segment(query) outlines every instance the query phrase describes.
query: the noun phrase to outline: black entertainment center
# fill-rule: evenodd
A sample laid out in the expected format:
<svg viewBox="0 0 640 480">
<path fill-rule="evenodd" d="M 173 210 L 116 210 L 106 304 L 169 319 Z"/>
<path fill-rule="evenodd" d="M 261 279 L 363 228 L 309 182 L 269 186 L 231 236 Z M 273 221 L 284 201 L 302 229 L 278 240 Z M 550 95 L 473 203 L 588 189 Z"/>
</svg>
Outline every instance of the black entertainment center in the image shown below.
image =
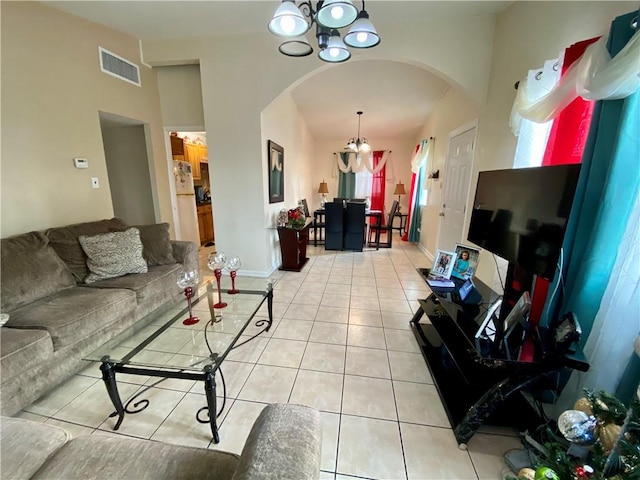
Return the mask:
<svg viewBox="0 0 640 480">
<path fill-rule="evenodd" d="M 555 275 L 581 165 L 560 166 L 480 172 L 467 240 L 509 261 L 506 290 L 500 295 L 479 280 L 465 281 L 454 279 L 455 287 L 431 289 L 433 293 L 424 300 L 419 300 L 420 308 L 413 317 L 410 324 L 429 368 L 459 445 L 462 449 L 483 423 L 513 427 L 519 430 L 532 429 L 545 422 L 532 399 L 542 397 L 542 392 L 557 389 L 557 374 L 564 369 L 588 370 L 589 366 L 573 336 L 571 345 L 559 341 L 559 322 L 553 320 L 548 329 L 538 325 L 539 317 L 529 322 L 529 309 L 535 278 L 551 281 Z M 426 281 L 430 270 L 419 268 L 418 272 Z"/>
<path fill-rule="evenodd" d="M 474 285 L 482 299 L 479 304 L 467 303 L 461 300 L 458 292 L 463 283 L 457 280 L 455 288 L 432 289 L 433 293 L 426 300 L 419 300 L 420 306 L 410 323 L 432 376 L 459 445 L 463 448 L 480 426 L 485 423 L 513 427 L 521 430 L 534 428 L 543 422 L 538 413 L 522 394 L 528 388 L 544 386 L 546 375 L 567 368 L 574 368 L 585 372 L 589 367 L 581 353 L 569 354 L 557 354 L 550 345 L 547 329 L 539 329 L 536 334 L 534 362 L 509 361 L 499 350 L 486 346 L 478 350 L 475 336 L 484 319 L 489 306 L 500 297 L 481 281 L 474 281 Z M 420 274 L 426 277 L 428 270 L 418 269 Z M 420 321 L 425 317 L 427 322 Z"/>
</svg>

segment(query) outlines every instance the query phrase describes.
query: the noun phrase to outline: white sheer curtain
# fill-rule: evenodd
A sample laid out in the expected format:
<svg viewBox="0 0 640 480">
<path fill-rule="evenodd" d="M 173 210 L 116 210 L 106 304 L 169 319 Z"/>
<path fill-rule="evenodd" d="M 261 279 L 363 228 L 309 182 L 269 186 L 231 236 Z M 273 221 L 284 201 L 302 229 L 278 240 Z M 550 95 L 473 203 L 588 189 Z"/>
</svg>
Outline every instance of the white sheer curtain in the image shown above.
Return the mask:
<svg viewBox="0 0 640 480">
<path fill-rule="evenodd" d="M 537 123 L 522 117 L 518 112 L 515 103 L 511 115 L 510 126 L 514 135 L 518 137 L 518 141 L 513 166 L 515 168 L 522 168 L 540 166 L 542 163 L 549 134 L 553 124 L 553 120 L 542 123 Z M 542 69 L 529 70 L 526 82 L 521 82 L 518 88 L 518 94 L 526 98 L 529 103 L 537 101 L 549 93 L 559 80 L 561 69 L 561 60 L 557 59 L 546 60 Z"/>
<path fill-rule="evenodd" d="M 575 400 L 583 396 L 583 388 L 598 390 L 602 389 L 614 393 L 631 358 L 634 354 L 634 343 L 640 332 L 640 195 L 638 195 L 622 241 L 619 246 L 617 259 L 605 293 L 584 350 L 585 355 L 590 365 L 589 372 L 573 372 L 572 376 L 562 393 L 554 411 L 561 412 L 572 405 Z"/>
<path fill-rule="evenodd" d="M 356 179 L 355 192 L 355 198 L 366 198 L 371 197 L 373 174 L 366 169 L 362 171 L 357 173 L 355 179 Z"/>
<path fill-rule="evenodd" d="M 621 51 L 612 60 L 606 48 L 607 38 L 603 37 L 588 47 L 585 52 L 565 73 L 553 89 L 541 98 L 533 101 L 522 93 L 528 90 L 526 85 L 528 78 L 521 81 L 514 107 L 522 117 L 535 122 L 542 123 L 554 118 L 578 96 L 588 100 L 620 99 L 625 98 L 637 90 L 640 82 L 640 29 L 633 36 Z M 526 87 L 521 91 L 524 81 Z"/>
</svg>

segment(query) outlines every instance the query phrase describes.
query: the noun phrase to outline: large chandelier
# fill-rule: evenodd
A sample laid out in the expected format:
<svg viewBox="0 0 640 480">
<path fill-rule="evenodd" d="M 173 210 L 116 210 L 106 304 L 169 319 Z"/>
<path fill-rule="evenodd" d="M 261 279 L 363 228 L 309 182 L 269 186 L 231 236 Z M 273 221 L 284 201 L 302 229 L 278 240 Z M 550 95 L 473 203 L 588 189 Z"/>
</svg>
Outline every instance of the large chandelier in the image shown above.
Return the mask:
<svg viewBox="0 0 640 480">
<path fill-rule="evenodd" d="M 295 57 L 301 57 L 309 55 L 313 52 L 313 48 L 303 35 L 315 24 L 319 51 L 318 55 L 321 60 L 334 63 L 344 62 L 350 58 L 351 54 L 346 45 L 355 48 L 369 48 L 375 46 L 381 41 L 365 9 L 364 0 L 362 2 L 362 9 L 360 13 L 350 0 L 318 0 L 315 9 L 311 1 L 303 1 L 298 8 L 293 0 L 283 0 L 268 25 L 269 32 L 286 39 L 279 47 L 279 51 L 285 55 Z M 337 29 L 352 25 L 343 41 Z"/>
<path fill-rule="evenodd" d="M 348 150 L 359 153 L 364 152 L 370 152 L 371 148 L 366 138 L 360 136 L 360 125 L 361 115 L 363 114 L 362 110 L 357 112 L 358 118 L 358 130 L 357 137 L 353 137 L 349 139 L 345 148 Z"/>
</svg>

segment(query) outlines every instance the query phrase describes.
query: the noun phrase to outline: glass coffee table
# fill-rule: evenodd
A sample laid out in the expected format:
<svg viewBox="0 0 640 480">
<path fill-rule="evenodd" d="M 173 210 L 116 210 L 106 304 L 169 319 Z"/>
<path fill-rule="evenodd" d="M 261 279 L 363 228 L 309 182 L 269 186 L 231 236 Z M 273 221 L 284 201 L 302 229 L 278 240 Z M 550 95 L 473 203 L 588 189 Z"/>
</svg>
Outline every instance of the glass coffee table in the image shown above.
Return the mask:
<svg viewBox="0 0 640 480">
<path fill-rule="evenodd" d="M 193 325 L 184 325 L 182 321 L 189 317 L 187 303 L 184 298 L 160 312 L 153 312 L 85 357 L 84 360 L 100 363 L 103 381 L 116 411 L 109 416 L 118 418 L 114 430 L 118 430 L 126 414 L 140 413 L 149 405 L 149 400 L 142 398 L 146 391 L 168 379 L 200 380 L 204 385 L 206 404 L 196 412 L 197 422 L 210 424 L 214 442 L 219 443 L 217 417 L 224 408 L 224 402 L 218 413 L 216 395 L 216 374 L 220 377 L 223 389 L 222 398 L 226 397 L 226 387 L 220 366 L 230 353 L 270 329 L 273 321 L 273 279 L 242 278 L 242 287 L 233 295 L 224 290 L 222 296 L 227 306 L 221 309 L 213 307 L 218 301 L 218 293 L 213 281 L 201 286 L 191 300 L 194 315 L 199 316 L 201 321 Z M 119 395 L 116 378 L 116 373 L 122 373 L 160 378 L 124 402 Z"/>
</svg>

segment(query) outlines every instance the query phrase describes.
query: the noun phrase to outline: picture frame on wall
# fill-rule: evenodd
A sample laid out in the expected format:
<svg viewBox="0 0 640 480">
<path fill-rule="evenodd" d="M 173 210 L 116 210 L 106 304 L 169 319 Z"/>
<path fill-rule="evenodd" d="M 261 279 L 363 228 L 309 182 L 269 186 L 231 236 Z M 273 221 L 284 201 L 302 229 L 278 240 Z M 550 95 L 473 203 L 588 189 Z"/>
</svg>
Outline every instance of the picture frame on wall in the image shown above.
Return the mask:
<svg viewBox="0 0 640 480">
<path fill-rule="evenodd" d="M 440 250 L 436 250 L 433 266 L 430 272 L 431 275 L 443 278 L 449 279 L 453 270 L 456 258 L 456 254 L 455 252 Z"/>
<path fill-rule="evenodd" d="M 284 202 L 284 152 L 283 148 L 272 140 L 268 140 L 268 156 L 267 154 L 268 164 L 269 192 L 269 204 Z"/>
<path fill-rule="evenodd" d="M 456 244 L 455 252 L 456 254 L 456 259 L 452 273 L 452 277 L 463 280 L 467 280 L 472 279 L 477 269 L 480 253 L 480 249 L 461 244 Z"/>
</svg>

